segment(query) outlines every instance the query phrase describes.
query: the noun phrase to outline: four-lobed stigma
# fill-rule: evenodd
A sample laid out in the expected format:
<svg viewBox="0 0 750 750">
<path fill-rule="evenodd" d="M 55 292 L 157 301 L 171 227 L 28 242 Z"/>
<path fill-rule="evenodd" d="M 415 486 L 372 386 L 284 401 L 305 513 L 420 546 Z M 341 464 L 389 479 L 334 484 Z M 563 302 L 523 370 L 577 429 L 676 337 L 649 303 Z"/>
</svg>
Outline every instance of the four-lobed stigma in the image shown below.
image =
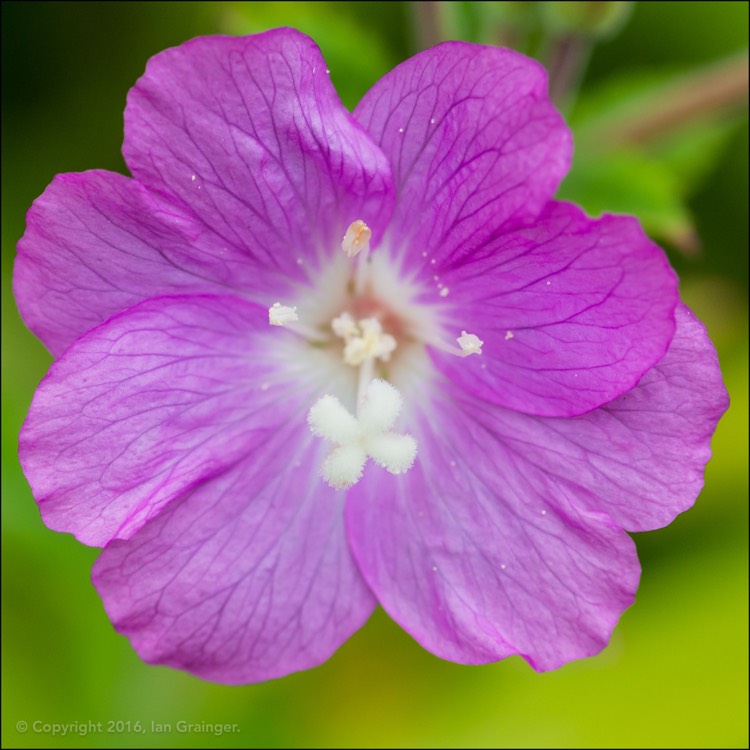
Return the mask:
<svg viewBox="0 0 750 750">
<path fill-rule="evenodd" d="M 392 432 L 392 428 L 402 409 L 403 401 L 399 391 L 389 383 L 379 378 L 370 381 L 358 406 L 356 416 L 350 413 L 335 396 L 323 395 L 308 412 L 308 423 L 313 434 L 335 444 L 322 465 L 322 477 L 328 484 L 337 489 L 345 489 L 352 486 L 361 478 L 365 464 L 369 458 L 392 474 L 400 474 L 412 467 L 417 451 L 417 443 L 411 435 Z"/>
</svg>

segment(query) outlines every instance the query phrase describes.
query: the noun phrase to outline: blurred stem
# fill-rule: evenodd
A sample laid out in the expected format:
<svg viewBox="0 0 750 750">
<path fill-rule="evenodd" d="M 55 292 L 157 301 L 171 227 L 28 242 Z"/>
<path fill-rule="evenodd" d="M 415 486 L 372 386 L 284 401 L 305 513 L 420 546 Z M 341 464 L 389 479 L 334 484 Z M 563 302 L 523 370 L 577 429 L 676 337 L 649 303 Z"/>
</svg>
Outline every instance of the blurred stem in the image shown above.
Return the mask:
<svg viewBox="0 0 750 750">
<path fill-rule="evenodd" d="M 549 73 L 549 89 L 550 97 L 557 106 L 571 105 L 577 92 L 591 52 L 591 40 L 579 34 L 571 33 L 557 36 L 552 39 L 544 56 L 545 64 Z"/>
<path fill-rule="evenodd" d="M 703 116 L 738 107 L 748 100 L 748 52 L 744 52 L 711 68 L 692 75 L 665 92 L 649 109 L 624 118 L 602 135 L 602 141 L 608 147 L 646 143 L 670 133 Z"/>
<path fill-rule="evenodd" d="M 416 0 L 410 3 L 412 13 L 415 39 L 417 48 L 421 50 L 434 46 L 445 40 L 443 25 L 441 14 L 440 3 L 432 0 Z"/>
</svg>

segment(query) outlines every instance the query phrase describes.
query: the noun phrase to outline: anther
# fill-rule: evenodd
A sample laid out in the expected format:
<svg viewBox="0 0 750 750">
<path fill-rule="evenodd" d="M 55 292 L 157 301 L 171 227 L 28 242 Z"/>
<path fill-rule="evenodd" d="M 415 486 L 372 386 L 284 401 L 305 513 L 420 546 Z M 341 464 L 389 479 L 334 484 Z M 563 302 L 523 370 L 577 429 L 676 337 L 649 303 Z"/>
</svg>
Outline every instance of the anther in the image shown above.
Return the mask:
<svg viewBox="0 0 750 750">
<path fill-rule="evenodd" d="M 355 336 L 359 335 L 359 327 L 350 313 L 345 312 L 333 319 L 331 326 L 334 334 L 340 338 L 347 340 Z"/>
<path fill-rule="evenodd" d="M 361 252 L 369 250 L 369 245 L 372 232 L 363 220 L 357 220 L 349 226 L 343 239 L 341 247 L 348 257 L 353 258 Z"/>
<path fill-rule="evenodd" d="M 481 355 L 484 342 L 475 335 L 463 330 L 460 337 L 456 339 L 463 353 L 463 356 L 468 356 L 472 354 L 477 354 Z"/>
<path fill-rule="evenodd" d="M 391 335 L 383 332 L 382 326 L 379 320 L 373 317 L 355 320 L 347 311 L 333 319 L 331 326 L 334 333 L 345 341 L 343 357 L 345 363 L 357 367 L 370 358 L 376 358 L 387 362 L 397 345 L 396 339 Z"/>
<path fill-rule="evenodd" d="M 280 326 L 286 326 L 289 324 L 299 320 L 295 307 L 284 306 L 277 302 L 268 309 L 269 321 L 269 325 Z"/>
</svg>

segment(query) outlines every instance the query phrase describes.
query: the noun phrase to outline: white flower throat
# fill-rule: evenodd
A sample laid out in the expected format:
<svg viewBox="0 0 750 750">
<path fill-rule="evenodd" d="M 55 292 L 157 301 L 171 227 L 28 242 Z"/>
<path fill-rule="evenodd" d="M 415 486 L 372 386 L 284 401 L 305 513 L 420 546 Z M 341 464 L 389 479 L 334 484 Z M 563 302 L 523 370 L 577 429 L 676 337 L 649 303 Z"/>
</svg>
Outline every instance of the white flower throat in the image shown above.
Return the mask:
<svg viewBox="0 0 750 750">
<path fill-rule="evenodd" d="M 295 307 L 274 303 L 269 309 L 269 325 L 288 328 L 318 345 L 341 347 L 341 363 L 357 370 L 356 414 L 351 414 L 336 396 L 327 394 L 316 401 L 309 410 L 307 421 L 312 434 L 334 444 L 321 468 L 321 476 L 332 487 L 343 490 L 353 486 L 362 476 L 368 459 L 393 474 L 402 474 L 411 468 L 417 456 L 417 441 L 409 434 L 402 434 L 392 430 L 404 406 L 403 396 L 388 379 L 387 364 L 403 344 L 427 344 L 459 356 L 480 354 L 483 343 L 476 335 L 462 331 L 457 340 L 458 347 L 444 343 L 436 337 L 416 334 L 388 304 L 389 300 L 381 300 L 372 292 L 370 260 L 371 231 L 364 221 L 358 220 L 349 225 L 341 245 L 342 252 L 353 261 L 348 287 L 351 292 L 347 309 L 343 309 L 331 319 L 327 334 L 299 316 Z"/>
</svg>

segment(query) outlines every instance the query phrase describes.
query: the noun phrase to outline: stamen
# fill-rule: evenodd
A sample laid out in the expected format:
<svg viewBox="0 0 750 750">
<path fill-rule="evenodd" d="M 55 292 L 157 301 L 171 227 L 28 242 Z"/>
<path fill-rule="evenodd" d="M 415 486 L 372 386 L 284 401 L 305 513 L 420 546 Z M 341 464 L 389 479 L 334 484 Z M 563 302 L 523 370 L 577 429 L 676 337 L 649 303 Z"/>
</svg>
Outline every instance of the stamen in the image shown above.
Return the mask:
<svg viewBox="0 0 750 750">
<path fill-rule="evenodd" d="M 268 310 L 269 320 L 269 325 L 280 326 L 287 326 L 288 324 L 300 320 L 296 312 L 296 307 L 283 306 L 279 302 L 275 302 Z"/>
<path fill-rule="evenodd" d="M 397 343 L 395 338 L 389 334 L 384 333 L 380 321 L 376 318 L 367 318 L 357 321 L 346 311 L 332 321 L 332 329 L 336 335 L 345 340 L 343 355 L 344 362 L 353 366 L 360 366 L 368 359 L 377 358 L 383 361 L 389 361 L 392 352 L 396 349 Z"/>
<path fill-rule="evenodd" d="M 348 228 L 342 241 L 342 249 L 350 259 L 358 256 L 354 277 L 354 286 L 356 294 L 359 295 L 364 291 L 369 263 L 370 241 L 372 232 L 365 222 L 361 220 L 355 220 Z"/>
<path fill-rule="evenodd" d="M 463 353 L 463 356 L 468 356 L 472 354 L 477 354 L 481 355 L 481 349 L 484 343 L 484 342 L 475 335 L 463 330 L 460 337 L 456 339 Z"/>
<path fill-rule="evenodd" d="M 337 444 L 324 461 L 321 472 L 324 479 L 329 485 L 337 489 L 345 489 L 355 484 L 361 477 L 368 458 L 391 473 L 402 474 L 412 466 L 416 456 L 417 444 L 412 436 L 389 432 L 402 408 L 403 400 L 397 389 L 385 381 L 375 379 L 368 384 L 357 418 L 349 413 L 335 397 L 328 395 L 324 396 L 313 405 L 308 415 L 308 423 L 313 434 Z"/>
<path fill-rule="evenodd" d="M 331 326 L 335 335 L 348 341 L 351 337 L 359 335 L 359 328 L 355 320 L 348 312 L 344 312 L 339 316 L 333 319 Z"/>
<path fill-rule="evenodd" d="M 311 344 L 322 345 L 326 345 L 326 336 L 322 330 L 303 322 L 301 322 L 297 313 L 297 307 L 285 306 L 276 301 L 268 310 L 269 325 L 283 327 L 304 338 Z"/>
<path fill-rule="evenodd" d="M 342 242 L 342 249 L 351 259 L 363 251 L 369 251 L 369 244 L 372 232 L 363 220 L 357 220 L 350 225 L 347 230 Z"/>
<path fill-rule="evenodd" d="M 466 331 L 462 331 L 462 335 L 456 339 L 459 345 L 458 347 L 443 340 L 437 336 L 433 335 L 429 336 L 421 336 L 424 343 L 438 350 L 455 356 L 466 357 L 472 354 L 482 354 L 482 347 L 484 343 L 479 337 Z M 415 338 L 419 336 L 419 333 L 409 332 Z"/>
</svg>

